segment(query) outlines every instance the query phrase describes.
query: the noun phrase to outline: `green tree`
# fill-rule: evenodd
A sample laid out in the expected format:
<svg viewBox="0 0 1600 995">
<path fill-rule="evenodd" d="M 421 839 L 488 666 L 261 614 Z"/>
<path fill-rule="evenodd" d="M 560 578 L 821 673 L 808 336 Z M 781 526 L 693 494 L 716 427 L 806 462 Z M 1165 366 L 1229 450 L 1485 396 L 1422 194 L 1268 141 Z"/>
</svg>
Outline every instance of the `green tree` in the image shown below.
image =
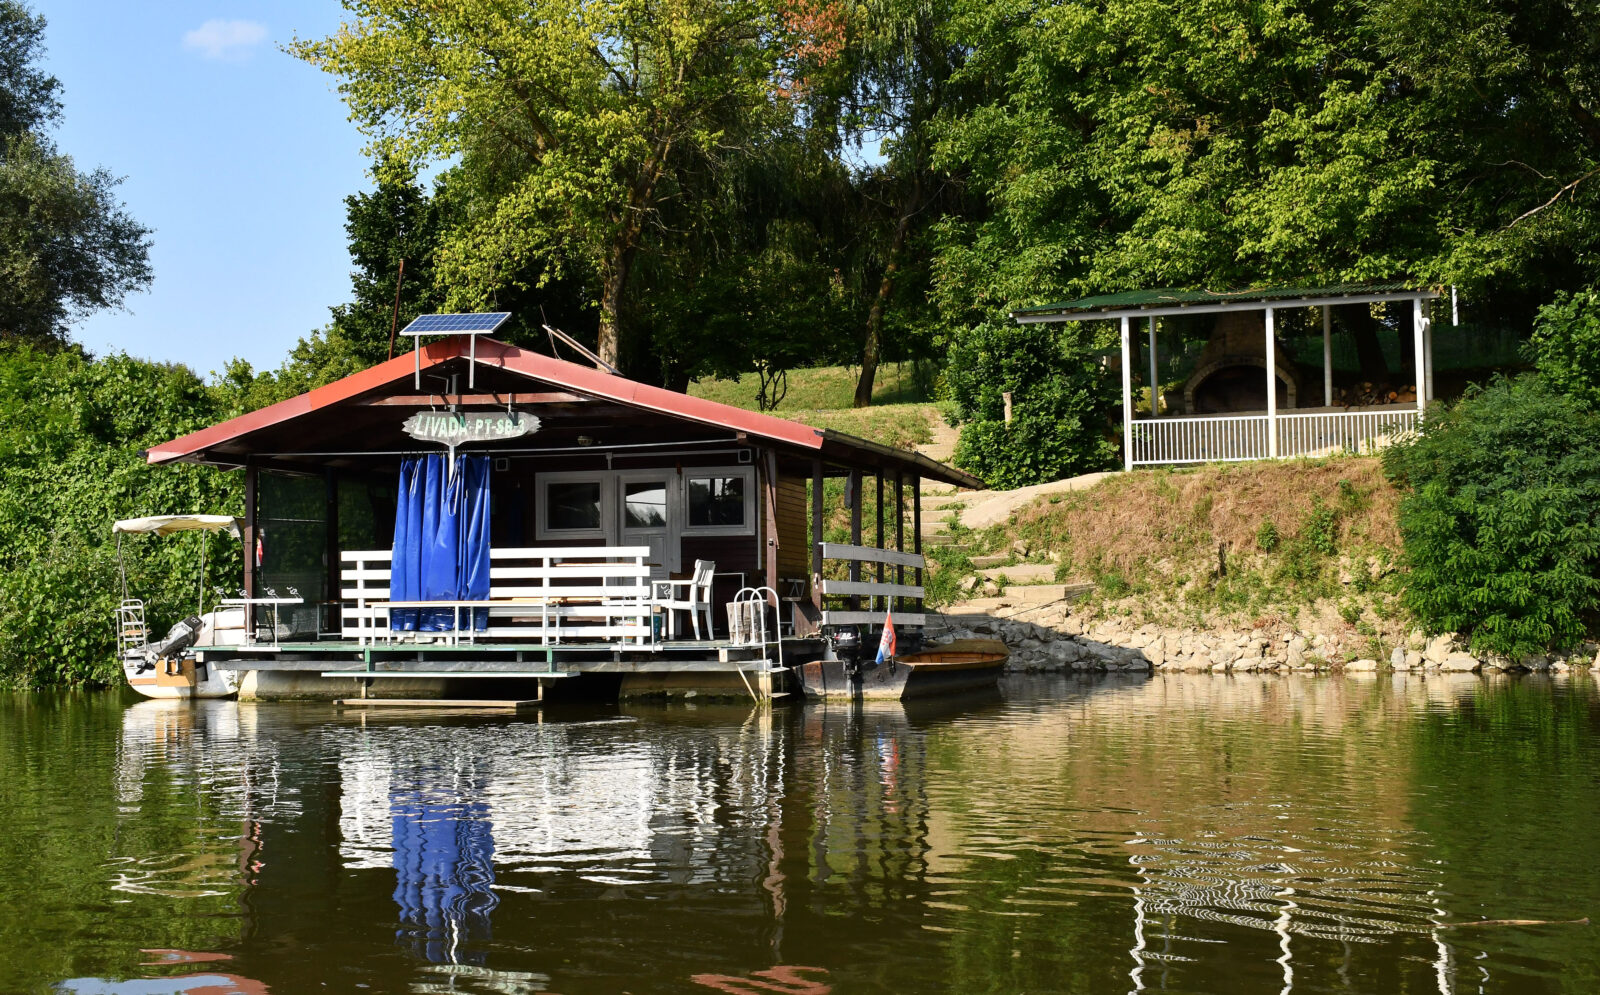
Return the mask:
<svg viewBox="0 0 1600 995">
<path fill-rule="evenodd" d="M 1385 451 L 1385 468 L 1393 480 L 1409 489 L 1400 506 L 1399 523 L 1410 571 L 1403 603 L 1432 631 L 1469 632 L 1474 649 L 1512 655 L 1569 649 L 1582 639 L 1600 601 L 1600 415 L 1532 375 L 1512 380 L 1501 379 L 1450 408 L 1431 408 L 1417 439 Z"/>
<path fill-rule="evenodd" d="M 456 157 L 466 220 L 451 228 L 436 262 L 452 306 L 480 306 L 505 288 L 529 289 L 566 273 L 594 280 L 600 357 L 616 365 L 626 359 L 621 321 L 636 260 L 655 236 L 663 204 L 678 193 L 671 177 L 688 160 L 705 169 L 719 168 L 737 153 L 740 133 L 730 125 L 777 102 L 778 64 L 792 34 L 775 8 L 757 0 L 605 0 L 581 5 L 545 0 L 520 5 L 480 0 L 445 6 L 417 4 L 411 0 L 345 0 L 353 18 L 332 38 L 295 41 L 292 52 L 342 79 L 340 88 L 358 124 L 385 153 L 409 164 Z"/>
<path fill-rule="evenodd" d="M 0 338 L 61 344 L 71 323 L 97 310 L 120 306 L 126 295 L 150 284 L 149 231 L 130 218 L 114 195 L 118 180 L 103 168 L 81 174 L 68 156 L 58 153 L 43 131 L 60 117 L 59 83 L 36 67 L 42 52 L 45 21 L 14 0 L 0 0 Z"/>
</svg>

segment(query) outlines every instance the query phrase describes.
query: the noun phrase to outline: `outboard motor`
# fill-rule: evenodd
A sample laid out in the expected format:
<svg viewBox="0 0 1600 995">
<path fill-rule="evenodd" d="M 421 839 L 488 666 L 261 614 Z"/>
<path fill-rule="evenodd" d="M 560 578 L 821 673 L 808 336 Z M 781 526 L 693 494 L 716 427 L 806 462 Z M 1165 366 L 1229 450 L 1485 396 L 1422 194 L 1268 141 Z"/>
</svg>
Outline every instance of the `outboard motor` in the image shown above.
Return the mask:
<svg viewBox="0 0 1600 995">
<path fill-rule="evenodd" d="M 199 639 L 204 623 L 198 616 L 190 616 L 174 625 L 163 638 L 147 643 L 136 651 L 145 661 L 140 670 L 151 668 L 160 660 L 174 658 L 195 644 Z"/>
<path fill-rule="evenodd" d="M 829 639 L 829 651 L 834 658 L 843 661 L 846 673 L 854 676 L 860 672 L 862 651 L 860 630 L 855 626 L 846 625 L 833 627 Z"/>
</svg>

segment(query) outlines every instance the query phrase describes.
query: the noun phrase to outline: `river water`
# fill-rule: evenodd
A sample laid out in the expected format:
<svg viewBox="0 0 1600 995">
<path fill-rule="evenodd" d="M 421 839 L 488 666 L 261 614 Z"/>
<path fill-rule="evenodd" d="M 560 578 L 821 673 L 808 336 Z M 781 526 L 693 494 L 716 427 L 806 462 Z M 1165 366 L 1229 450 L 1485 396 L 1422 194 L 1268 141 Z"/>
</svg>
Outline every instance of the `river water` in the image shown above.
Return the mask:
<svg viewBox="0 0 1600 995">
<path fill-rule="evenodd" d="M 1600 992 L 1600 937 L 1592 925 L 1464 925 L 1475 921 L 1600 919 L 1600 695 L 1590 679 L 1160 677 L 1008 678 L 994 697 L 924 707 L 632 705 L 507 718 L 434 712 L 359 715 L 310 704 L 132 702 L 116 694 L 0 697 L 0 993 L 446 992 L 518 993 L 1193 992 Z"/>
</svg>

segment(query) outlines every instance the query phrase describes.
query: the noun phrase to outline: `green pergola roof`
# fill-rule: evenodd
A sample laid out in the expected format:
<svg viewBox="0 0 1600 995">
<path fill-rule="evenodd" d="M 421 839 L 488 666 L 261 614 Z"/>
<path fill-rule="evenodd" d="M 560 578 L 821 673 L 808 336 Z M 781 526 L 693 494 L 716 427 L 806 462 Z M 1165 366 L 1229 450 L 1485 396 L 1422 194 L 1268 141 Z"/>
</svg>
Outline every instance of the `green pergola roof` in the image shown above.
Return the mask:
<svg viewBox="0 0 1600 995">
<path fill-rule="evenodd" d="M 1220 291 L 1175 289 L 1166 288 L 1129 291 L 1018 309 L 1012 312 L 1013 318 L 1038 320 L 1056 317 L 1067 320 L 1117 316 L 1153 311 L 1180 313 L 1185 310 L 1208 311 L 1257 308 L 1277 302 L 1314 303 L 1335 303 L 1342 298 L 1350 298 L 1352 303 L 1362 300 L 1437 296 L 1437 291 L 1404 283 L 1373 283 L 1369 284 L 1346 284 L 1318 287 L 1283 287 Z"/>
</svg>

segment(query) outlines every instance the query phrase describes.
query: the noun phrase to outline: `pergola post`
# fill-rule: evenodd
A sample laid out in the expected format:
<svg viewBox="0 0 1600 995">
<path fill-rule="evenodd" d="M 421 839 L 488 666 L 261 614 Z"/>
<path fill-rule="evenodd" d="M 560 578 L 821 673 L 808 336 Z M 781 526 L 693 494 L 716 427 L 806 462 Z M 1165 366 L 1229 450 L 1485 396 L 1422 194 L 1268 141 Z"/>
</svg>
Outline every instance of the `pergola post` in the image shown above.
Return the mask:
<svg viewBox="0 0 1600 995">
<path fill-rule="evenodd" d="M 1426 344 L 1428 320 L 1422 297 L 1413 298 L 1413 332 L 1415 356 L 1417 406 L 1419 413 L 1426 411 L 1428 390 L 1426 368 L 1428 350 Z"/>
<path fill-rule="evenodd" d="M 1276 458 L 1278 454 L 1278 436 L 1276 390 L 1276 359 L 1275 308 L 1268 306 L 1265 311 L 1265 345 L 1266 371 L 1269 458 Z"/>
<path fill-rule="evenodd" d="M 1151 411 L 1151 418 L 1159 418 L 1158 377 L 1156 324 L 1157 319 L 1153 316 L 1148 319 L 1149 323 L 1149 387 Z"/>
<path fill-rule="evenodd" d="M 1331 306 L 1323 305 L 1321 309 L 1323 341 L 1323 403 L 1325 407 L 1333 406 L 1332 393 L 1331 337 Z"/>
<path fill-rule="evenodd" d="M 1131 390 L 1131 364 L 1130 317 L 1122 316 L 1120 325 L 1121 353 L 1121 371 L 1124 423 L 1124 461 L 1126 470 L 1131 470 L 1133 465 L 1132 432 L 1133 409 Z"/>
</svg>

